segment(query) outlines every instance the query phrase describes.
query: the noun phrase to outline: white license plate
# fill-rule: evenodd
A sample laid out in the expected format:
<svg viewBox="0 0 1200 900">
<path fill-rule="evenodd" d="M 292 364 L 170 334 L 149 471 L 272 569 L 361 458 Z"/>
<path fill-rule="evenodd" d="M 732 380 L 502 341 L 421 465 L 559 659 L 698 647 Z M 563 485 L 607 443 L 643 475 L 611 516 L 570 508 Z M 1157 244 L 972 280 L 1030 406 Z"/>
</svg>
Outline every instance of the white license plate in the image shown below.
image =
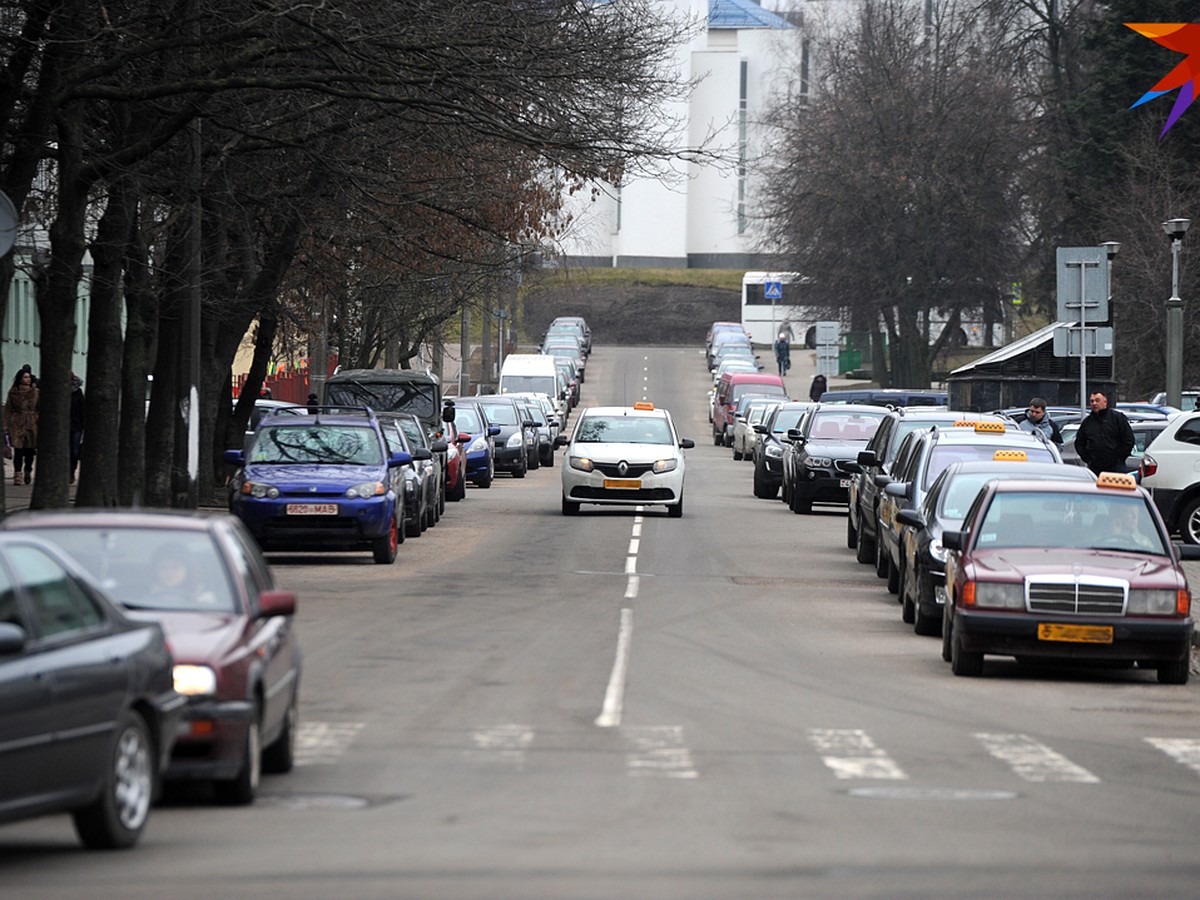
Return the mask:
<svg viewBox="0 0 1200 900">
<path fill-rule="evenodd" d="M 286 515 L 338 515 L 338 505 L 334 503 L 311 504 L 299 503 L 295 503 L 286 505 Z"/>
<path fill-rule="evenodd" d="M 839 483 L 841 488 L 847 488 L 851 487 L 852 479 L 842 478 Z"/>
</svg>

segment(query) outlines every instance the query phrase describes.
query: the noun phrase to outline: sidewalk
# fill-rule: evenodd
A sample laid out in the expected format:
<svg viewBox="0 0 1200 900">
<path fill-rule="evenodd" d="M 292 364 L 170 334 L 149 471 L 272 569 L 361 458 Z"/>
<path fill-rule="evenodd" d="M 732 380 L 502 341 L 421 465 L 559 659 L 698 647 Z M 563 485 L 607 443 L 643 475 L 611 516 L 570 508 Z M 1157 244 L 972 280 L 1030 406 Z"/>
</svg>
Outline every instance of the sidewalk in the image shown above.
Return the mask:
<svg viewBox="0 0 1200 900">
<path fill-rule="evenodd" d="M 5 512 L 10 513 L 28 509 L 33 491 L 33 484 L 14 485 L 11 467 L 7 460 L 3 468 L 5 483 L 4 487 L 5 495 Z M 68 490 L 69 498 L 74 501 L 76 485 L 70 484 Z"/>
</svg>

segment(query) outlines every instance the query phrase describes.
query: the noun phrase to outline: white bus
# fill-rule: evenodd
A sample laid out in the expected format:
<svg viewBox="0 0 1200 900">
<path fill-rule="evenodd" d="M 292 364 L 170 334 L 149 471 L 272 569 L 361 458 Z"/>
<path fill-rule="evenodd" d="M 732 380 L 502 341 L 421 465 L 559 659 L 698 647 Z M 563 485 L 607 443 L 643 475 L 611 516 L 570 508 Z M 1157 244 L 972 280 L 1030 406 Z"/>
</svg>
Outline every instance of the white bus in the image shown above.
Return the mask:
<svg viewBox="0 0 1200 900">
<path fill-rule="evenodd" d="M 742 284 L 741 321 L 753 344 L 767 346 L 771 345 L 781 332 L 787 333 L 791 344 L 815 346 L 815 323 L 822 317 L 816 309 L 802 305 L 799 301 L 806 280 L 797 273 L 788 272 L 774 273 L 755 271 L 745 273 Z M 781 297 L 775 299 L 767 296 L 769 287 L 779 285 Z"/>
</svg>

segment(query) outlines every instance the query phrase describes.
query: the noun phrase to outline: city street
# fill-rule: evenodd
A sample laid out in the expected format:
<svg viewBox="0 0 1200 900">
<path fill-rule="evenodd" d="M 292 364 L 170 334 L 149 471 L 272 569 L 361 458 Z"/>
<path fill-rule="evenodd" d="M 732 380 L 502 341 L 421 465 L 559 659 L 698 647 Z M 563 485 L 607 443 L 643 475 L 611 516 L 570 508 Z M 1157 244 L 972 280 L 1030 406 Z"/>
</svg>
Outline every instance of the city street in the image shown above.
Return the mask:
<svg viewBox="0 0 1200 900">
<path fill-rule="evenodd" d="M 401 545 L 395 566 L 373 565 L 369 553 L 270 557 L 282 585 L 299 593 L 297 628 L 305 654 L 299 763 L 291 774 L 265 777 L 258 803 L 242 810 L 214 805 L 202 794 L 172 795 L 154 811 L 140 846 L 125 853 L 80 850 L 67 815 L 0 827 L 0 882 L 10 897 L 546 898 L 1055 896 L 1060 897 L 1189 896 L 1200 882 L 1200 678 L 1178 687 L 1159 685 L 1152 671 L 1027 668 L 989 656 L 982 679 L 954 678 L 936 639 L 916 636 L 872 567 L 858 564 L 845 544 L 845 509 L 820 506 L 808 517 L 751 494 L 752 465 L 711 444 L 703 348 L 596 348 L 587 368 L 584 404 L 628 404 L 645 399 L 671 410 L 681 435 L 697 442 L 687 455 L 686 513 L 672 521 L 661 507 L 638 512 L 585 505 L 573 519 L 560 514 L 559 465 L 469 491 L 432 530 Z M 796 369 L 788 384 L 793 397 L 806 396 L 810 374 Z M 1200 566 L 1188 564 L 1195 593 Z"/>
</svg>

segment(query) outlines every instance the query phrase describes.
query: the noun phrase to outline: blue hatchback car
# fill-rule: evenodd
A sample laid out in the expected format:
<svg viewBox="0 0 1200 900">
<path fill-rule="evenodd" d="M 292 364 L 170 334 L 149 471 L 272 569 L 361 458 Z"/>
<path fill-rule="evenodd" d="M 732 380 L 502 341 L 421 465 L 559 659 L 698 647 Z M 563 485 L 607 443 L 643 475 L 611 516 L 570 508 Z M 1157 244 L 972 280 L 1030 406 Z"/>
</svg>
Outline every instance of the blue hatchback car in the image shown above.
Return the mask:
<svg viewBox="0 0 1200 900">
<path fill-rule="evenodd" d="M 226 450 L 225 461 L 240 467 L 231 484 L 230 510 L 244 523 L 264 550 L 342 551 L 364 548 L 371 549 L 376 563 L 389 564 L 395 561 L 404 516 L 402 484 L 397 469 L 412 462 L 411 454 L 401 451 L 390 452 L 379 423 L 370 409 L 345 407 L 296 408 L 264 417 L 245 450 Z"/>
<path fill-rule="evenodd" d="M 495 457 L 494 438 L 501 433 L 500 427 L 490 424 L 483 408 L 469 398 L 457 398 L 453 426 L 460 436 L 465 436 L 466 478 L 481 488 L 489 488 L 495 475 Z"/>
</svg>

